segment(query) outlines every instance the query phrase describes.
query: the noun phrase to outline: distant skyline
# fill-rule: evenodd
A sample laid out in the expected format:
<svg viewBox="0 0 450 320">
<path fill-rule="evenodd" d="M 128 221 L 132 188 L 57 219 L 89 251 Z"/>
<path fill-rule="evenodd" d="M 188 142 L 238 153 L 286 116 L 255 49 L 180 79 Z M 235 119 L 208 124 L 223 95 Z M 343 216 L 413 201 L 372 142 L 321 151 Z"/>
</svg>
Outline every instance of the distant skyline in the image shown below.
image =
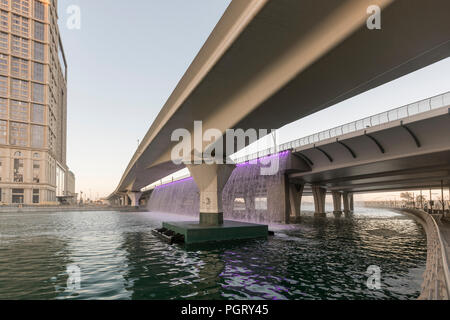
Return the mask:
<svg viewBox="0 0 450 320">
<path fill-rule="evenodd" d="M 113 6 L 109 0 L 59 0 L 60 29 L 68 63 L 68 166 L 77 174 L 76 190 L 94 198 L 107 196 L 115 189 L 131 157 L 153 121 L 228 6 L 230 0 L 213 1 L 207 0 L 188 1 L 180 0 L 161 1 L 151 0 L 115 1 Z M 450 59 L 447 59 L 290 124 L 280 130 L 280 143 L 282 143 L 445 92 L 450 91 Z M 81 29 L 69 30 L 66 26 L 69 15 L 66 10 L 72 4 L 81 8 Z"/>
</svg>

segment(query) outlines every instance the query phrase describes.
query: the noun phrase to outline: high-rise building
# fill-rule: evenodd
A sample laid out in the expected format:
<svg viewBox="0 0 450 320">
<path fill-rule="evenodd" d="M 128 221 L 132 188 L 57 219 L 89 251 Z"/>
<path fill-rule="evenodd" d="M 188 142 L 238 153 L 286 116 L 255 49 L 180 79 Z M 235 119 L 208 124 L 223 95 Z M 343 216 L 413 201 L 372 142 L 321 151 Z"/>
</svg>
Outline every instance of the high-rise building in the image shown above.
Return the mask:
<svg viewBox="0 0 450 320">
<path fill-rule="evenodd" d="M 58 197 L 71 196 L 74 192 L 74 177 L 66 165 L 67 96 L 66 82 L 67 78 L 67 65 L 58 27 L 57 0 L 0 0 L 0 203 L 5 204 L 26 204 L 43 205 L 57 203 Z"/>
</svg>

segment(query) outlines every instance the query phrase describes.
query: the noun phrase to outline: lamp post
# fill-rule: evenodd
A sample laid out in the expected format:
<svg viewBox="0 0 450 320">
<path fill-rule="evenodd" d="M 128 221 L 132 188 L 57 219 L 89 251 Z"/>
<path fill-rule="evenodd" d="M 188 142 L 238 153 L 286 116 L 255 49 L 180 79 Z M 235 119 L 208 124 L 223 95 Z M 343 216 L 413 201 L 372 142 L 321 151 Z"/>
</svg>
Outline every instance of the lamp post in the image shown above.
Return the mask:
<svg viewBox="0 0 450 320">
<path fill-rule="evenodd" d="M 420 201 L 421 209 L 423 209 L 423 201 L 422 190 L 420 190 Z"/>
<path fill-rule="evenodd" d="M 432 215 L 433 211 L 433 203 L 434 205 L 432 198 L 432 194 L 431 187 L 429 191 L 430 197 L 430 201 L 429 199 L 430 205 L 430 210 L 431 210 L 430 212 Z"/>
</svg>

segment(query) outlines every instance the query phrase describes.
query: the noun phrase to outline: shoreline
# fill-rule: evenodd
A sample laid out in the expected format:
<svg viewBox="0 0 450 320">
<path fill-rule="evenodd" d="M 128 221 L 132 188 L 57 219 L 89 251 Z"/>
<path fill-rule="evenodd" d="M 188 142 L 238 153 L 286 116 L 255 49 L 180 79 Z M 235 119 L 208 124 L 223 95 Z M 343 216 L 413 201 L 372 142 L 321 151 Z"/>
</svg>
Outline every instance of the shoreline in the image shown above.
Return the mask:
<svg viewBox="0 0 450 320">
<path fill-rule="evenodd" d="M 130 212 L 145 212 L 146 210 L 138 208 L 130 207 L 116 207 L 112 206 L 104 207 L 79 206 L 78 206 L 54 206 L 50 207 L 24 207 L 20 208 L 16 207 L 0 207 L 0 214 L 5 213 L 32 213 L 55 212 L 90 212 L 107 211 Z"/>
<path fill-rule="evenodd" d="M 435 220 L 436 218 L 422 210 L 405 208 L 401 209 L 393 208 L 394 210 L 415 218 L 424 227 L 427 237 L 427 265 L 426 270 L 423 276 L 422 293 L 418 300 L 449 300 L 450 296 L 449 258 L 445 244 L 450 240 L 444 238 L 441 222 Z"/>
</svg>

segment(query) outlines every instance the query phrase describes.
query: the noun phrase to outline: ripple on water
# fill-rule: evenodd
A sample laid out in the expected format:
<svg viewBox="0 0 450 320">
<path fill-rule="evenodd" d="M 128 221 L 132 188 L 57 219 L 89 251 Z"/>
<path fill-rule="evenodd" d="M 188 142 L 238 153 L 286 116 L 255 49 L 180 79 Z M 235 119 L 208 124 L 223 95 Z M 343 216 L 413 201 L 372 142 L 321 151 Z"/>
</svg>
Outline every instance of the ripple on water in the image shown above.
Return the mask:
<svg viewBox="0 0 450 320">
<path fill-rule="evenodd" d="M 349 219 L 317 219 L 305 216 L 300 226 L 280 227 L 275 236 L 267 240 L 235 242 L 199 246 L 193 249 L 170 246 L 160 241 L 150 233 L 151 228 L 159 227 L 164 216 L 145 213 L 96 212 L 88 213 L 9 214 L 0 216 L 0 299 L 263 299 L 415 299 L 420 293 L 421 278 L 426 262 L 426 237 L 421 226 L 409 218 L 389 211 L 365 210 Z M 366 271 L 369 265 L 378 265 L 382 271 L 382 290 L 370 291 L 366 285 L 367 278 Z M 67 268 L 70 264 L 81 268 L 81 288 L 76 293 L 67 289 Z"/>
</svg>

